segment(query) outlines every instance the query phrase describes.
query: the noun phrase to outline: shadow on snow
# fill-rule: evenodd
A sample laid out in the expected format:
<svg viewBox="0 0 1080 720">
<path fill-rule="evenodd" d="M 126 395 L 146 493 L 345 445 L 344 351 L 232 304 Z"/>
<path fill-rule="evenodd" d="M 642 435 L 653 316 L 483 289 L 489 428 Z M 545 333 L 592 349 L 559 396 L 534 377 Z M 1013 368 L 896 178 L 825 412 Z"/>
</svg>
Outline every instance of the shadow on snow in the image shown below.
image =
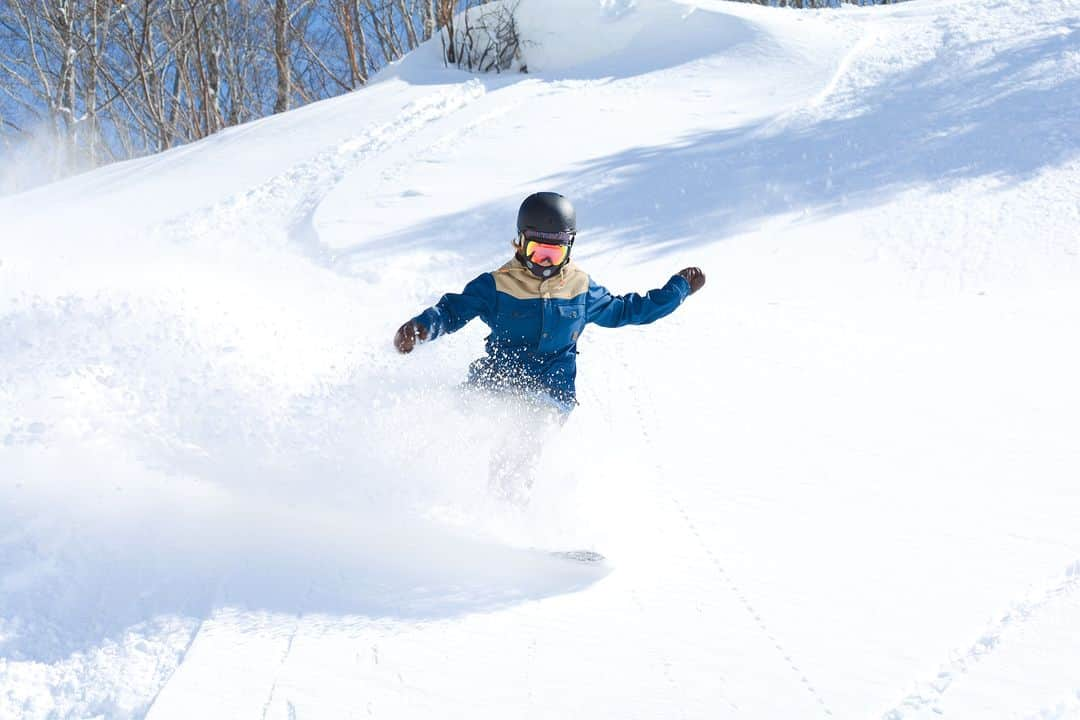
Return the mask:
<svg viewBox="0 0 1080 720">
<path fill-rule="evenodd" d="M 1075 157 L 1080 147 L 1080 77 L 1057 78 L 1052 70 L 1066 53 L 1076 50 L 1076 32 L 1041 38 L 969 66 L 939 58 L 891 78 L 819 119 L 806 110 L 784 117 L 737 128 L 691 134 L 674 145 L 643 146 L 585 162 L 564 173 L 537 179 L 535 189 L 555 189 L 573 198 L 578 210 L 582 252 L 600 251 L 611 246 L 637 246 L 645 256 L 659 257 L 715 242 L 754 228 L 767 219 L 790 213 L 828 215 L 885 203 L 899 192 L 925 185 L 946 192 L 957 183 L 984 178 L 1007 184 L 1020 183 Z M 470 239 L 461 249 L 463 265 L 478 265 L 493 261 L 496 244 L 512 233 L 518 197 L 514 196 L 431 221 L 381 239 L 379 251 L 369 242 L 337 254 L 337 270 L 348 273 L 353 262 L 407 249 L 424 249 L 435 236 L 457 234 Z"/>
<path fill-rule="evenodd" d="M 517 515 L 486 497 L 487 444 L 493 421 L 438 382 L 363 365 L 349 379 L 295 396 L 281 396 L 271 383 L 231 364 L 229 348 L 216 347 L 159 308 L 93 307 L 77 302 L 0 317 L 0 355 L 32 396 L 51 399 L 36 409 L 37 423 L 0 432 L 5 472 L 0 491 L 0 658 L 53 662 L 124 639 L 128 631 L 176 617 L 202 619 L 224 608 L 344 619 L 427 620 L 487 611 L 583 589 L 605 576 L 606 569 L 555 558 L 541 550 L 496 542 L 484 520 L 494 513 Z M 429 519 L 443 508 L 466 518 L 452 526 Z M 77 404 L 80 432 L 70 436 L 70 401 Z"/>
</svg>

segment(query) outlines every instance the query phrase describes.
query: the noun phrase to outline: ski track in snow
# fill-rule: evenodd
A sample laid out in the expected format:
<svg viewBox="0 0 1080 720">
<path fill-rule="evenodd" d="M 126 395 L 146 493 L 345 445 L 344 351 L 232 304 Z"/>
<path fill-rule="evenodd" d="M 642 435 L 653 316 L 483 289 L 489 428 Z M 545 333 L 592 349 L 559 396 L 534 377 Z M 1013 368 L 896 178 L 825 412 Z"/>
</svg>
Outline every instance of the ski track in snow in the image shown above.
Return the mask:
<svg viewBox="0 0 1080 720">
<path fill-rule="evenodd" d="M 939 716 L 941 710 L 936 707 L 956 680 L 962 676 L 972 673 L 976 666 L 997 649 L 1008 643 L 1009 636 L 1018 632 L 1020 628 L 1055 603 L 1073 597 L 1080 588 L 1080 560 L 1068 566 L 1061 577 L 1042 592 L 1029 592 L 1026 598 L 1016 601 L 967 648 L 951 654 L 951 659 L 937 671 L 933 679 L 922 682 L 916 690 L 906 696 L 900 703 L 883 714 L 883 720 L 903 720 L 923 713 L 928 710 Z"/>
<path fill-rule="evenodd" d="M 288 660 L 302 620 L 302 615 L 298 615 L 295 620 L 285 648 L 278 663 L 278 668 L 283 668 Z M 268 696 L 262 710 L 261 719 L 265 720 L 273 702 L 279 679 L 276 675 L 270 687 Z M 295 717 L 295 712 L 291 702 L 287 701 L 290 717 Z"/>
<path fill-rule="evenodd" d="M 446 118 L 486 95 L 486 87 L 480 79 L 472 79 L 458 86 L 440 90 L 413 101 L 393 121 L 367 130 L 270 179 L 261 185 L 209 208 L 194 211 L 164 223 L 156 232 L 177 242 L 208 236 L 244 236 L 240 229 L 265 228 L 263 239 L 274 237 L 277 228 L 286 227 L 288 242 L 302 251 L 312 262 L 331 268 L 335 261 L 334 252 L 320 243 L 309 221 L 321 202 L 348 173 L 375 159 L 386 150 L 404 142 L 427 126 Z"/>
<path fill-rule="evenodd" d="M 272 706 L 283 669 L 285 668 L 296 640 L 300 632 L 305 619 L 302 612 L 295 616 L 285 647 L 277 664 L 277 670 L 272 681 L 267 698 L 262 710 L 261 719 L 265 720 Z M 290 700 L 286 699 L 288 717 L 292 719 L 296 717 L 295 708 Z M 304 595 L 306 604 L 311 595 L 312 589 L 309 585 Z"/>
</svg>

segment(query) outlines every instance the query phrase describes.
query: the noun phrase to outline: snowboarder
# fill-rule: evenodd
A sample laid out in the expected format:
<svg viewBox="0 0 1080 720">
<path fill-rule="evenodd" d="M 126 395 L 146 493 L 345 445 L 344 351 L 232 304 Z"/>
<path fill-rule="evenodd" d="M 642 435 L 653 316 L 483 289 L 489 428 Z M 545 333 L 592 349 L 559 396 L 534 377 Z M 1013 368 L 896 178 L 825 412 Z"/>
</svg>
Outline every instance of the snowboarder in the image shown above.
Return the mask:
<svg viewBox="0 0 1080 720">
<path fill-rule="evenodd" d="M 399 327 L 393 341 L 400 353 L 410 353 L 417 343 L 427 342 L 456 331 L 477 316 L 492 329 L 486 340 L 486 355 L 470 364 L 468 386 L 523 397 L 552 410 L 562 422 L 576 405 L 576 344 L 587 323 L 608 327 L 650 323 L 672 313 L 689 295 L 703 287 L 706 278 L 700 269 L 691 266 L 678 272 L 661 288 L 646 293 L 617 296 L 595 282 L 569 259 L 577 232 L 575 209 L 567 198 L 553 192 L 539 192 L 526 198 L 518 211 L 514 257 L 499 269 L 483 274 L 468 283 L 460 294 L 445 294 L 436 304 Z M 506 448 L 492 459 L 492 483 L 500 493 L 512 496 L 511 477 L 529 458 Z"/>
</svg>

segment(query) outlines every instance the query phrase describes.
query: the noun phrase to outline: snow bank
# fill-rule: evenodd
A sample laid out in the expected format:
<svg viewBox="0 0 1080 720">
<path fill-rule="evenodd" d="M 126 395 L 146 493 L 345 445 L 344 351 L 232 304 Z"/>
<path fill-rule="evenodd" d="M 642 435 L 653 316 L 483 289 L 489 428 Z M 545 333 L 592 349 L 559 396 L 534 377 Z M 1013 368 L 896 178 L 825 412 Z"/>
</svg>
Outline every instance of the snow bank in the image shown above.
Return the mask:
<svg viewBox="0 0 1080 720">
<path fill-rule="evenodd" d="M 524 45 L 523 58 L 530 72 L 564 75 L 570 71 L 595 75 L 612 74 L 616 75 L 637 74 L 678 65 L 722 52 L 732 44 L 750 39 L 754 34 L 754 26 L 730 15 L 701 11 L 691 5 L 664 0 L 522 0 L 516 14 Z"/>
</svg>

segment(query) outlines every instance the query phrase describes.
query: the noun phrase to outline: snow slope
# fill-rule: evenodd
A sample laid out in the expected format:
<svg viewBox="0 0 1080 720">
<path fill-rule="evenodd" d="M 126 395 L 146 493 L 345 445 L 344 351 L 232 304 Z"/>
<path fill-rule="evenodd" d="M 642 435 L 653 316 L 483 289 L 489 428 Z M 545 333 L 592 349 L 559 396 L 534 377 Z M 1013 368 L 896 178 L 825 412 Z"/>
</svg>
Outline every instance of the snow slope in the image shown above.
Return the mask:
<svg viewBox="0 0 1080 720">
<path fill-rule="evenodd" d="M 520 13 L 531 74 L 475 77 L 439 66 L 436 47 L 421 48 L 362 91 L 0 201 L 0 718 L 717 718 L 1080 718 L 1080 422 L 1080 282 L 1080 6 L 1074 0 L 916 1 L 895 6 L 802 12 L 704 0 L 524 0 Z M 579 207 L 578 262 L 615 291 L 647 290 L 688 264 L 704 268 L 709 284 L 674 315 L 648 328 L 592 329 L 580 341 L 580 406 L 543 460 L 545 480 L 524 512 L 486 495 L 487 452 L 512 419 L 512 409 L 468 406 L 455 390 L 486 331 L 478 323 L 402 358 L 389 343 L 399 323 L 507 257 L 518 202 L 540 188 L 565 192 Z M 541 548 L 598 548 L 611 562 L 596 568 L 550 558 Z"/>
</svg>

